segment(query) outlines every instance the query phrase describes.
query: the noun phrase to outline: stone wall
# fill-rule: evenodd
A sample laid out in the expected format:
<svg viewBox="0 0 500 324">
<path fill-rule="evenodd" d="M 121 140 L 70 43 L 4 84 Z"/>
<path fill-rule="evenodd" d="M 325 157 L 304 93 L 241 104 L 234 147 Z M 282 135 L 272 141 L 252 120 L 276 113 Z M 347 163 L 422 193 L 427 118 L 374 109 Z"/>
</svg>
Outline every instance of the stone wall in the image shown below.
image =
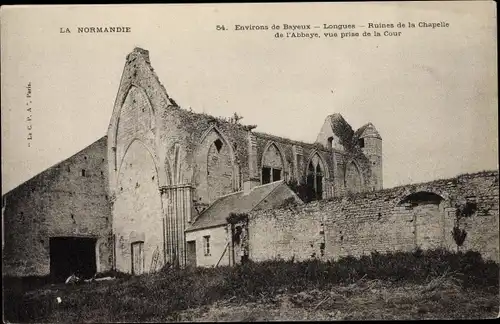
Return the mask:
<svg viewBox="0 0 500 324">
<path fill-rule="evenodd" d="M 293 181 L 298 184 L 307 182 L 307 172 L 308 164 L 312 161 L 319 161 L 323 175 L 323 198 L 328 198 L 334 196 L 335 192 L 344 192 L 344 190 L 336 187 L 339 185 L 344 187 L 344 181 L 335 181 L 340 171 L 338 170 L 336 160 L 338 158 L 343 160 L 344 154 L 338 151 L 328 150 L 319 144 L 310 144 L 270 135 L 262 133 L 254 133 L 256 138 L 257 150 L 257 167 L 259 176 L 259 180 L 262 180 L 262 167 L 270 164 L 267 159 L 272 151 L 276 150 L 281 157 L 280 161 L 283 161 L 283 171 L 281 179 L 287 181 Z"/>
<path fill-rule="evenodd" d="M 195 187 L 195 200 L 206 204 L 210 203 L 208 180 L 209 176 L 208 163 L 212 168 L 218 165 L 215 169 L 215 173 L 210 173 L 211 190 L 217 187 L 215 191 L 227 193 L 236 191 L 242 188 L 242 183 L 248 174 L 248 132 L 243 125 L 230 123 L 208 115 L 195 113 L 179 108 L 174 108 L 163 111 L 161 119 L 160 145 L 167 148 L 167 157 L 173 167 L 171 173 L 176 175 L 175 183 L 189 183 Z M 178 156 L 176 157 L 174 150 L 176 144 L 179 148 Z M 217 151 L 216 141 L 220 141 L 221 149 Z"/>
<path fill-rule="evenodd" d="M 106 188 L 108 181 L 106 150 L 106 137 L 104 137 L 78 153 L 29 180 L 5 195 L 4 225 L 5 243 L 3 258 L 3 274 L 10 276 L 41 276 L 50 274 L 50 237 L 88 237 L 96 239 L 96 247 L 97 271 L 105 271 L 111 269 L 112 259 L 111 236 L 111 214 L 109 196 Z"/>
<path fill-rule="evenodd" d="M 321 220 L 317 217 L 309 217 L 307 209 L 299 208 L 304 212 L 295 212 L 295 208 L 282 208 L 272 210 L 252 212 L 249 224 L 249 256 L 251 260 L 257 261 L 261 261 L 278 258 L 288 259 L 295 258 L 295 260 L 306 259 L 312 257 L 315 253 L 319 255 L 320 244 L 323 238 L 319 235 L 321 228 Z"/>
<path fill-rule="evenodd" d="M 361 176 L 361 172 L 360 172 L 358 167 L 354 162 L 350 162 L 346 167 L 345 181 L 345 185 L 346 189 L 348 192 L 357 193 L 362 191 L 363 187 Z"/>
<path fill-rule="evenodd" d="M 234 188 L 233 174 L 234 168 L 232 161 L 232 157 L 228 145 L 224 145 L 223 142 L 217 139 L 209 146 L 207 162 L 207 185 L 208 201 L 213 202 L 219 197 L 233 192 Z"/>
<path fill-rule="evenodd" d="M 466 229 L 468 234 L 461 250 L 477 250 L 486 258 L 499 261 L 499 219 L 498 200 L 499 196 L 498 171 L 488 171 L 479 173 L 462 175 L 455 178 L 405 186 L 314 202 L 299 206 L 290 205 L 279 209 L 252 212 L 249 225 L 250 259 L 262 260 L 280 257 L 285 259 L 293 257 L 297 260 L 309 259 L 313 256 L 328 259 L 349 255 L 358 256 L 372 251 L 385 252 L 399 250 L 409 251 L 419 246 L 424 249 L 438 247 L 454 250 L 458 249 L 451 234 L 455 221 L 456 206 L 467 202 L 476 204 L 477 208 L 473 215 L 464 219 L 459 227 Z"/>
</svg>

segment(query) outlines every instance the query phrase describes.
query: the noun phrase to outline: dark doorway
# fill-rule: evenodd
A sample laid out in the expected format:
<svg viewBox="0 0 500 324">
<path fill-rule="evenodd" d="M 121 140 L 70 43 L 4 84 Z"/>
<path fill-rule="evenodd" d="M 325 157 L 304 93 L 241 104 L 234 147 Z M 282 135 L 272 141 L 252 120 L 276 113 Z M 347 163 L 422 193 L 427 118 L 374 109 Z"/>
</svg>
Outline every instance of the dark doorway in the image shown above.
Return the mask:
<svg viewBox="0 0 500 324">
<path fill-rule="evenodd" d="M 262 170 L 262 184 L 266 184 L 272 182 L 278 181 L 281 180 L 281 169 L 277 169 L 269 167 L 263 167 Z"/>
<path fill-rule="evenodd" d="M 316 198 L 317 200 L 321 200 L 323 196 L 322 185 L 322 179 L 323 179 L 321 175 L 317 175 L 316 178 Z"/>
<path fill-rule="evenodd" d="M 272 175 L 273 175 L 272 179 L 273 183 L 275 181 L 277 181 L 281 180 L 281 170 L 277 169 L 272 169 Z"/>
<path fill-rule="evenodd" d="M 262 184 L 266 184 L 271 182 L 271 169 L 272 168 L 264 167 L 262 169 Z"/>
<path fill-rule="evenodd" d="M 313 173 L 309 173 L 307 176 L 306 190 L 305 197 L 305 202 L 309 202 L 315 199 L 316 198 L 316 194 L 314 184 L 315 178 Z"/>
<path fill-rule="evenodd" d="M 187 244 L 187 262 L 188 266 L 196 267 L 196 241 L 192 240 L 194 241 L 188 241 Z"/>
<path fill-rule="evenodd" d="M 323 191 L 322 184 L 323 182 L 322 171 L 319 164 L 316 167 L 316 181 L 315 186 L 316 198 L 317 200 L 321 200 Z"/>
<path fill-rule="evenodd" d="M 91 278 L 96 272 L 96 254 L 95 250 L 96 238 L 66 237 L 55 237 L 50 239 L 50 271 L 53 281 L 62 282 L 74 272 L 79 278 Z"/>
</svg>

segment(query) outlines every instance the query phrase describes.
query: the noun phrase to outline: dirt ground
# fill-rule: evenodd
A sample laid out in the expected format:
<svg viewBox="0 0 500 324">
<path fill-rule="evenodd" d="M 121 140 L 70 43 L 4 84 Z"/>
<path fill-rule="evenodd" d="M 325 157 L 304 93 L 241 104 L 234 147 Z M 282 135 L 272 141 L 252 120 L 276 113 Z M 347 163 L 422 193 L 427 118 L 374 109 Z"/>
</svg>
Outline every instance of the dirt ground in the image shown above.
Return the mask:
<svg viewBox="0 0 500 324">
<path fill-rule="evenodd" d="M 118 282 L 112 281 L 75 286 L 63 285 L 54 285 L 25 292 L 38 304 L 34 305 L 19 305 L 21 314 L 28 312 L 29 316 L 24 316 L 28 321 L 58 323 L 76 322 L 85 323 L 126 322 L 211 321 L 280 321 L 367 320 L 466 319 L 482 319 L 497 318 L 499 314 L 499 288 L 465 288 L 453 277 L 441 276 L 419 285 L 415 284 L 377 280 L 361 280 L 349 285 L 336 285 L 329 288 L 305 290 L 298 293 L 281 289 L 272 294 L 263 294 L 256 296 L 231 297 L 202 306 L 172 312 L 166 309 L 173 298 L 182 298 L 182 293 L 177 297 L 164 295 L 163 291 L 159 290 L 156 295 L 152 295 L 152 289 L 132 290 L 140 288 L 137 282 L 129 281 Z M 20 317 L 18 322 L 26 322 Z M 106 293 L 114 290 L 115 294 Z"/>
<path fill-rule="evenodd" d="M 340 286 L 327 291 L 313 290 L 296 294 L 284 293 L 272 297 L 260 296 L 258 302 L 244 303 L 239 303 L 233 300 L 228 300 L 217 302 L 210 306 L 206 306 L 179 312 L 175 320 L 182 321 L 293 321 L 302 320 L 306 321 L 339 320 L 401 320 L 424 319 L 473 319 L 496 318 L 499 314 L 499 299 L 498 292 L 493 291 L 487 292 L 472 290 L 464 290 L 450 280 L 439 282 L 432 282 L 425 286 L 409 285 L 396 287 L 377 280 L 363 282 L 344 287 Z"/>
</svg>

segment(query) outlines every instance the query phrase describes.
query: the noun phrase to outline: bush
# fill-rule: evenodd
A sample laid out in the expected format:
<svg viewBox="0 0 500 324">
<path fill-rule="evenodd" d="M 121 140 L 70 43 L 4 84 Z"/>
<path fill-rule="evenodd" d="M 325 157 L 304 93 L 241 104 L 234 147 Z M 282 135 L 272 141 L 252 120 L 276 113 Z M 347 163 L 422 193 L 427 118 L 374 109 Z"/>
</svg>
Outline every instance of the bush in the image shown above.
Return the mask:
<svg viewBox="0 0 500 324">
<path fill-rule="evenodd" d="M 299 184 L 296 180 L 292 180 L 292 181 L 287 182 L 287 184 L 290 188 L 293 192 L 294 191 L 301 200 L 306 203 L 310 202 L 317 199 L 317 194 L 312 186 L 305 183 L 301 183 Z"/>
</svg>

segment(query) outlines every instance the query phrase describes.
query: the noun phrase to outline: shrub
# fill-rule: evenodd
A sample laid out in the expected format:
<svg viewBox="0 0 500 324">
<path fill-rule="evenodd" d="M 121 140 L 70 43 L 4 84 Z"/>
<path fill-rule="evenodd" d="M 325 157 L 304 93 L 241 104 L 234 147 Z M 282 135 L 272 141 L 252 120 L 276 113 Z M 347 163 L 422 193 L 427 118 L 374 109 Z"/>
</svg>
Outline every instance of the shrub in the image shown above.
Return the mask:
<svg viewBox="0 0 500 324">
<path fill-rule="evenodd" d="M 294 191 L 301 200 L 306 203 L 310 202 L 316 199 L 317 194 L 312 186 L 302 182 L 299 184 L 296 180 L 292 180 L 288 182 L 287 183 L 287 184 L 290 188 L 293 192 Z"/>
<path fill-rule="evenodd" d="M 467 232 L 466 232 L 465 228 L 460 228 L 460 224 L 462 219 L 470 217 L 477 211 L 477 204 L 473 202 L 466 202 L 461 204 L 457 203 L 455 206 L 456 207 L 455 218 L 455 223 L 453 229 L 451 233 L 454 240 L 457 246 L 457 251 L 462 246 L 467 236 Z"/>
<path fill-rule="evenodd" d="M 459 228 L 457 225 L 453 227 L 452 234 L 454 240 L 458 248 L 462 246 L 467 236 L 467 233 L 465 229 L 463 229 Z"/>
<path fill-rule="evenodd" d="M 247 223 L 248 221 L 248 214 L 246 213 L 237 213 L 231 212 L 227 218 L 226 216 L 226 219 L 227 223 L 231 224 L 235 224 L 240 222 Z"/>
<path fill-rule="evenodd" d="M 126 277 L 111 281 L 89 283 L 76 286 L 67 286 L 49 287 L 33 292 L 25 292 L 13 289 L 5 289 L 5 319 L 12 322 L 48 321 L 53 322 L 53 310 L 62 307 L 66 311 L 75 315 L 71 318 L 63 318 L 62 321 L 79 322 L 89 322 L 89 314 L 108 314 L 107 316 L 99 315 L 108 322 L 149 321 L 152 317 L 157 321 L 168 321 L 175 320 L 177 311 L 208 304 L 221 299 L 231 298 L 242 301 L 253 301 L 264 296 L 272 295 L 282 291 L 297 292 L 315 288 L 326 289 L 339 284 L 351 284 L 363 278 L 370 280 L 377 279 L 390 281 L 396 284 L 418 283 L 425 284 L 445 273 L 450 273 L 459 280 L 464 288 L 498 289 L 498 264 L 492 261 L 485 261 L 478 252 L 452 252 L 443 249 L 425 250 L 417 249 L 409 252 L 380 253 L 375 251 L 370 254 L 359 257 L 347 256 L 335 260 L 323 261 L 316 259 L 304 261 L 288 260 L 271 260 L 258 263 L 250 261 L 233 267 L 201 268 L 191 268 L 179 269 L 166 267 L 160 272 L 133 277 Z M 55 296 L 63 296 L 64 303 L 60 305 L 54 304 Z"/>
</svg>

